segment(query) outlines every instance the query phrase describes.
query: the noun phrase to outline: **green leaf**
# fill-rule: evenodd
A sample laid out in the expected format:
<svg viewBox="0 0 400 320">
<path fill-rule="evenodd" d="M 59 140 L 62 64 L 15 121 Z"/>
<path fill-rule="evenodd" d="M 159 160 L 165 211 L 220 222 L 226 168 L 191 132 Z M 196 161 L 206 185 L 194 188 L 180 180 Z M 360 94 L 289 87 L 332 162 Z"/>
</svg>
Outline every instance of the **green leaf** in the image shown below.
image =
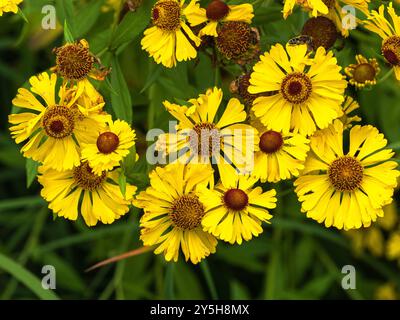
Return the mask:
<svg viewBox="0 0 400 320">
<path fill-rule="evenodd" d="M 124 169 L 124 173 L 125 171 L 128 175 L 134 173 L 135 170 L 134 169 L 136 162 L 136 158 L 137 154 L 136 151 L 136 147 L 135 145 L 130 148 L 129 153 L 124 159 L 122 165 Z"/>
<path fill-rule="evenodd" d="M 119 25 L 115 30 L 112 37 L 111 50 L 115 50 L 124 45 L 134 40 L 139 34 L 143 32 L 147 25 L 149 24 L 150 18 L 151 9 L 155 2 L 155 0 L 147 0 L 134 12 L 128 12 L 122 21 Z"/>
<path fill-rule="evenodd" d="M 24 13 L 20 8 L 18 11 L 18 15 L 27 23 L 29 23 L 29 21 Z"/>
<path fill-rule="evenodd" d="M 81 38 L 93 27 L 101 13 L 101 8 L 105 0 L 98 0 L 96 1 L 90 1 L 87 5 L 80 9 L 76 17 L 75 23 L 75 27 L 76 33 L 77 38 Z"/>
<path fill-rule="evenodd" d="M 74 42 L 76 32 L 75 31 L 75 19 L 74 6 L 73 1 L 69 0 L 58 0 L 56 3 L 57 14 L 60 22 L 64 25 L 64 36 L 66 41 L 69 42 Z"/>
<path fill-rule="evenodd" d="M 41 286 L 41 281 L 30 272 L 18 263 L 4 255 L 0 253 L 0 268 L 12 275 L 15 279 L 19 281 L 32 291 L 39 298 L 45 300 L 59 300 L 59 297 L 52 291 L 43 289 L 42 284 Z"/>
<path fill-rule="evenodd" d="M 126 121 L 131 125 L 132 119 L 132 103 L 130 93 L 125 79 L 123 74 L 117 57 L 114 57 L 112 61 L 111 85 L 115 90 L 116 92 L 111 94 L 111 99 L 112 107 L 114 111 L 117 118 Z"/>
<path fill-rule="evenodd" d="M 120 170 L 120 174 L 118 180 L 118 181 L 122 195 L 125 196 L 126 192 L 126 183 L 127 185 L 126 177 L 123 171 L 124 170 Z"/>
<path fill-rule="evenodd" d="M 72 43 L 74 42 L 74 38 L 69 27 L 67 20 L 65 20 L 64 23 L 64 37 L 66 42 L 68 43 Z"/>
<path fill-rule="evenodd" d="M 26 162 L 26 169 L 27 179 L 26 184 L 27 182 L 27 188 L 29 188 L 35 179 L 37 175 L 38 171 L 39 163 L 31 159 L 27 159 Z"/>
</svg>

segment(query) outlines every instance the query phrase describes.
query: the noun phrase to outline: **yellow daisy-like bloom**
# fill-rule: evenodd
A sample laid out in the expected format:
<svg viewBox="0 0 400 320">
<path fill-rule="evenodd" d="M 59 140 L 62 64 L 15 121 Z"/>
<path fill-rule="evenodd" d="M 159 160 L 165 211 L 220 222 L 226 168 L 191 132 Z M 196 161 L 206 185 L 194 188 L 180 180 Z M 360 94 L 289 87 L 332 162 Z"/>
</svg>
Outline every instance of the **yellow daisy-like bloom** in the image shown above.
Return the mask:
<svg viewBox="0 0 400 320">
<path fill-rule="evenodd" d="M 108 171 L 120 165 L 120 161 L 129 154 L 130 148 L 134 145 L 136 136 L 134 130 L 132 130 L 127 122 L 119 120 L 114 121 L 116 122 L 110 122 L 107 127 L 102 129 L 98 134 L 97 138 L 89 144 L 82 144 L 82 160 L 88 161 L 89 164 L 95 174 L 101 175 L 103 171 Z"/>
<path fill-rule="evenodd" d="M 196 36 L 185 22 L 186 12 L 187 7 L 184 7 L 185 0 L 158 0 L 152 10 L 152 18 L 153 26 L 145 30 L 144 37 L 141 42 L 142 49 L 148 52 L 150 56 L 154 58 L 155 62 L 169 68 L 175 67 L 177 62 L 193 59 L 197 56 L 196 48 L 191 44 L 191 40 L 197 48 L 201 43 L 201 39 Z"/>
<path fill-rule="evenodd" d="M 0 0 L 0 16 L 4 15 L 2 14 L 4 13 L 11 12 L 15 14 L 17 13 L 19 9 L 18 6 L 20 4 L 24 1 L 22 0 Z"/>
<path fill-rule="evenodd" d="M 379 64 L 375 58 L 367 59 L 359 53 L 356 57 L 357 64 L 351 64 L 345 68 L 345 72 L 349 79 L 349 83 L 359 89 L 363 88 L 366 86 L 371 86 L 376 84 L 377 82 L 376 78 L 380 71 Z"/>
<path fill-rule="evenodd" d="M 221 181 L 215 188 L 211 189 L 203 188 L 199 190 L 199 198 L 205 205 L 205 214 L 202 223 L 204 230 L 209 232 L 220 239 L 228 242 L 232 244 L 236 243 L 241 244 L 243 240 L 248 241 L 262 233 L 263 229 L 261 225 L 262 222 L 268 222 L 272 217 L 268 210 L 276 207 L 276 191 L 273 189 L 264 193 L 261 187 L 252 188 L 258 179 L 247 175 L 237 175 L 233 168 L 230 168 L 230 174 L 222 177 Z"/>
<path fill-rule="evenodd" d="M 140 193 L 134 201 L 134 205 L 144 209 L 144 214 L 140 220 L 141 232 L 140 238 L 146 247 L 156 245 L 155 254 L 163 253 L 167 261 L 177 261 L 181 248 L 186 260 L 195 264 L 216 251 L 217 239 L 202 229 L 201 222 L 205 214 L 204 204 L 199 200 L 197 189 L 208 184 L 214 172 L 209 167 L 202 165 L 185 165 L 177 163 L 162 168 L 158 167 L 150 173 L 150 187 Z"/>
<path fill-rule="evenodd" d="M 199 32 L 199 37 L 206 35 L 218 37 L 217 28 L 219 24 L 230 21 L 251 23 L 254 16 L 253 11 L 253 7 L 251 4 L 231 5 L 227 5 L 223 0 L 212 0 L 208 5 L 206 9 L 200 7 L 196 0 L 191 0 L 186 9 L 186 16 L 191 26 L 197 26 L 202 24 L 206 24 Z"/>
<path fill-rule="evenodd" d="M 352 126 L 354 121 L 355 122 L 359 122 L 362 120 L 358 115 L 352 116 L 349 114 L 360 107 L 357 101 L 355 100 L 350 96 L 345 96 L 345 99 L 342 105 L 343 113 L 343 114 L 340 118 L 343 124 L 345 129 L 353 127 Z"/>
<path fill-rule="evenodd" d="M 9 121 L 12 125 L 10 129 L 11 133 L 17 144 L 28 140 L 21 150 L 25 157 L 32 159 L 59 171 L 71 169 L 80 164 L 80 149 L 79 144 L 87 142 L 104 126 L 109 116 L 102 113 L 101 109 L 104 105 L 104 101 L 99 99 L 99 95 L 93 87 L 84 93 L 82 88 L 69 88 L 61 86 L 58 95 L 60 100 L 56 101 L 56 87 L 57 77 L 54 73 L 50 76 L 46 72 L 30 78 L 31 89 L 20 88 L 16 97 L 13 101 L 13 105 L 30 111 L 9 115 Z M 45 104 L 38 100 L 33 93 L 37 94 Z"/>
<path fill-rule="evenodd" d="M 262 125 L 259 120 L 253 117 L 250 121 L 250 124 L 258 130 L 259 136 L 259 144 L 256 152 L 254 156 L 254 168 L 252 175 L 261 180 L 261 182 L 276 182 L 298 176 L 300 171 L 304 168 L 304 164 L 309 148 L 309 140 L 300 134 L 292 133 L 285 133 L 269 130 Z"/>
<path fill-rule="evenodd" d="M 101 66 L 97 69 L 96 64 L 100 64 L 97 58 L 90 52 L 89 43 L 85 39 L 71 43 L 67 43 L 61 47 L 53 49 L 53 51 L 56 56 L 56 66 L 50 69 L 66 81 L 71 81 L 78 84 L 78 86 L 89 87 L 91 86 L 88 78 L 103 81 L 110 71 L 110 69 Z"/>
<path fill-rule="evenodd" d="M 226 108 L 219 121 L 215 121 L 215 117 L 220 106 L 223 96 L 222 90 L 215 87 L 214 89 L 209 89 L 206 94 L 202 94 L 196 99 L 189 100 L 189 106 L 182 106 L 170 103 L 165 100 L 164 105 L 168 112 L 172 114 L 179 122 L 177 126 L 177 131 L 160 135 L 156 147 L 165 156 L 170 154 L 177 156 L 176 161 L 183 163 L 210 163 L 217 164 L 221 175 L 225 173 L 226 164 L 234 164 L 241 172 L 253 170 L 253 159 L 254 151 L 258 142 L 257 132 L 252 126 L 242 123 L 247 117 L 244 107 L 237 98 L 230 99 Z"/>
<path fill-rule="evenodd" d="M 315 17 L 319 16 L 323 16 L 327 17 L 333 21 L 339 31 L 341 31 L 342 35 L 346 37 L 349 35 L 349 29 L 353 28 L 356 26 L 349 25 L 348 27 L 344 27 L 345 22 L 351 24 L 361 21 L 355 16 L 350 18 L 348 10 L 346 10 L 346 5 L 350 8 L 354 8 L 362 12 L 366 15 L 369 13 L 368 6 L 370 0 L 285 0 L 283 11 L 284 18 L 286 19 L 292 12 L 295 5 L 300 5 L 306 10 L 311 12 L 311 15 Z"/>
<path fill-rule="evenodd" d="M 347 84 L 340 72 L 342 68 L 337 65 L 337 61 L 332 52 L 326 52 L 322 46 L 318 48 L 312 59 L 307 52 L 307 45 L 286 46 L 286 52 L 282 45 L 278 44 L 271 48 L 270 52 L 265 53 L 254 67 L 251 76 L 248 91 L 252 94 L 265 93 L 269 96 L 263 96 L 256 99 L 253 104 L 252 110 L 266 127 L 275 131 L 286 133 L 291 131 L 305 135 L 311 135 L 319 128 L 324 129 L 342 114 L 341 104 L 345 98 L 343 94 Z"/>
<path fill-rule="evenodd" d="M 319 131 L 312 137 L 310 142 L 311 150 L 305 163 L 305 168 L 301 175 L 294 183 L 299 200 L 302 204 L 302 212 L 306 212 L 307 216 L 321 223 L 325 222 L 325 227 L 334 227 L 347 230 L 357 228 L 370 226 L 373 221 L 384 214 L 382 207 L 391 203 L 394 190 L 397 184 L 397 178 L 400 174 L 396 169 L 397 163 L 393 161 L 388 161 L 395 153 L 390 149 L 384 149 L 388 142 L 377 129 L 369 125 L 365 126 L 354 126 L 350 131 L 350 143 L 348 153 L 343 152 L 343 123 L 337 119 L 329 128 Z"/>
<path fill-rule="evenodd" d="M 100 177 L 93 172 L 87 162 L 83 162 L 72 169 L 61 172 L 43 166 L 39 168 L 39 172 L 38 181 L 43 187 L 41 194 L 43 198 L 49 202 L 49 208 L 60 217 L 63 217 L 70 220 L 77 220 L 79 213 L 84 219 L 85 223 L 89 226 L 94 226 L 99 221 L 105 224 L 111 224 L 129 211 L 129 207 L 137 188 L 132 185 L 127 185 L 125 195 L 123 195 L 118 184 L 119 176 L 117 171 L 107 172 L 103 172 Z"/>
<path fill-rule="evenodd" d="M 387 62 L 393 67 L 397 80 L 400 80 L 400 17 L 396 13 L 391 2 L 387 8 L 387 10 L 392 20 L 391 24 L 385 17 L 385 6 L 383 5 L 379 6 L 379 11 L 372 10 L 368 16 L 368 20 L 364 21 L 365 28 L 379 35 L 383 39 L 381 49 L 382 54 Z"/>
</svg>

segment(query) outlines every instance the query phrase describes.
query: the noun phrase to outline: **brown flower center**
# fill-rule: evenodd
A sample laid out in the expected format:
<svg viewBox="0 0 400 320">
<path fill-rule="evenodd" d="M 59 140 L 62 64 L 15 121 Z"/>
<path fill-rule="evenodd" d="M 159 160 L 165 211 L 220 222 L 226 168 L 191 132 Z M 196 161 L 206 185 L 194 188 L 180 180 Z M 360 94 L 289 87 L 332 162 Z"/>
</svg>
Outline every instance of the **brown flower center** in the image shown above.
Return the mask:
<svg viewBox="0 0 400 320">
<path fill-rule="evenodd" d="M 360 83 L 364 83 L 367 81 L 372 81 L 375 79 L 376 73 L 375 67 L 368 63 L 363 63 L 356 66 L 353 72 L 353 77 L 356 82 Z"/>
<path fill-rule="evenodd" d="M 283 80 L 281 86 L 281 93 L 286 100 L 291 103 L 296 104 L 300 104 L 306 101 L 310 96 L 312 92 L 312 84 L 310 78 L 306 74 L 298 72 L 294 72 L 287 75 Z"/>
<path fill-rule="evenodd" d="M 242 55 L 246 53 L 249 49 L 253 42 L 252 32 L 250 27 L 248 23 L 242 22 L 232 21 L 228 21 L 218 28 L 218 36 L 215 40 L 218 49 L 227 59 L 238 58 Z"/>
<path fill-rule="evenodd" d="M 274 131 L 270 130 L 270 131 L 265 132 L 261 135 L 259 144 L 260 150 L 267 154 L 274 153 L 281 149 L 281 148 L 283 144 L 283 138 L 281 133 Z"/>
<path fill-rule="evenodd" d="M 353 157 L 348 156 L 344 156 L 333 161 L 330 166 L 328 170 L 328 174 L 330 181 L 336 190 L 344 192 L 347 191 L 347 192 L 352 191 L 360 187 L 361 183 L 363 179 L 363 167 L 359 161 Z"/>
<path fill-rule="evenodd" d="M 188 194 L 190 195 L 184 195 L 174 201 L 169 215 L 174 225 L 179 228 L 186 230 L 190 230 L 195 228 L 199 226 L 203 217 L 205 213 L 203 204 L 200 201 L 197 196 Z"/>
<path fill-rule="evenodd" d="M 81 80 L 85 78 L 89 73 L 92 69 L 94 62 L 94 58 L 90 53 L 88 48 L 79 43 L 70 43 L 54 50 L 56 57 L 57 73 L 64 78 L 70 80 Z"/>
<path fill-rule="evenodd" d="M 333 21 L 325 17 L 320 16 L 318 17 L 314 17 L 307 20 L 303 27 L 302 31 L 302 35 L 306 35 L 312 37 L 312 47 L 315 51 L 320 45 L 326 49 L 330 49 L 336 41 L 338 37 L 338 33 L 335 25 Z"/>
<path fill-rule="evenodd" d="M 100 187 L 103 182 L 106 178 L 106 172 L 104 171 L 101 175 L 97 175 L 93 172 L 91 167 L 89 166 L 88 162 L 84 162 L 79 166 L 74 168 L 73 171 L 73 176 L 76 184 L 83 189 L 91 191 L 95 190 L 99 187 Z"/>
<path fill-rule="evenodd" d="M 194 126 L 189 135 L 189 143 L 192 151 L 202 156 L 209 157 L 219 152 L 220 148 L 221 137 L 219 131 L 213 123 L 199 123 Z"/>
<path fill-rule="evenodd" d="M 180 4 L 176 1 L 166 1 L 160 2 L 160 1 L 156 3 L 152 10 L 152 20 L 154 24 L 161 29 L 168 31 L 173 31 L 177 30 L 180 26 L 181 20 L 181 11 Z"/>
<path fill-rule="evenodd" d="M 227 191 L 226 191 L 223 197 L 224 202 L 227 207 L 235 211 L 240 211 L 244 209 L 245 209 L 248 204 L 248 196 L 243 190 L 239 189 L 231 189 Z"/>
<path fill-rule="evenodd" d="M 391 65 L 395 66 L 400 65 L 400 36 L 395 35 L 388 38 L 383 42 L 382 49 L 382 53 L 385 58 Z"/>
<path fill-rule="evenodd" d="M 329 9 L 333 9 L 335 7 L 336 1 L 337 0 L 322 0 L 322 1 Z"/>
<path fill-rule="evenodd" d="M 228 15 L 229 11 L 230 10 L 228 5 L 224 2 L 220 0 L 214 0 L 208 4 L 206 11 L 206 15 L 209 20 L 217 21 L 222 19 Z"/>
<path fill-rule="evenodd" d="M 45 131 L 48 136 L 53 138 L 60 139 L 64 138 L 72 134 L 74 129 L 74 113 L 68 107 L 62 106 L 54 106 L 48 108 L 45 113 L 43 117 L 42 124 Z"/>
<path fill-rule="evenodd" d="M 101 134 L 100 134 L 97 140 L 97 146 L 98 150 L 102 153 L 107 154 L 111 153 L 117 149 L 119 145 L 119 137 L 115 134 L 111 132 L 105 132 Z"/>
</svg>

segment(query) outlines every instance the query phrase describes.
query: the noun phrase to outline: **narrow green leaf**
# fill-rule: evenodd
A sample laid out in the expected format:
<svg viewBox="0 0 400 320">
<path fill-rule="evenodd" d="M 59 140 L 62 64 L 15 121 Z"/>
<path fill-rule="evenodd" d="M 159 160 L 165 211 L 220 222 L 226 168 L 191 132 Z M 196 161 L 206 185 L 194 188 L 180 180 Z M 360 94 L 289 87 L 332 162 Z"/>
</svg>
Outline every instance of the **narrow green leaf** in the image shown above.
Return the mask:
<svg viewBox="0 0 400 320">
<path fill-rule="evenodd" d="M 39 163 L 31 159 L 27 159 L 26 162 L 27 185 L 27 188 L 29 188 L 35 179 L 37 175 L 38 171 Z"/>
<path fill-rule="evenodd" d="M 114 111 L 117 118 L 126 121 L 131 125 L 132 119 L 132 103 L 130 93 L 125 79 L 123 74 L 117 57 L 114 57 L 112 61 L 111 85 L 115 90 L 116 92 L 111 94 L 111 99 L 112 107 Z"/>
<path fill-rule="evenodd" d="M 16 279 L 22 283 L 34 293 L 39 298 L 43 300 L 59 300 L 59 297 L 52 291 L 43 289 L 42 285 L 40 280 L 36 277 L 29 271 L 23 267 L 18 263 L 4 255 L 0 253 L 0 268 L 12 275 Z"/>
<path fill-rule="evenodd" d="M 151 9 L 155 2 L 155 0 L 147 0 L 134 12 L 128 12 L 122 21 L 119 25 L 115 30 L 112 39 L 111 46 L 110 46 L 113 51 L 124 45 L 134 40 L 139 34 L 143 32 L 147 25 L 149 24 L 150 18 Z"/>
<path fill-rule="evenodd" d="M 24 13 L 20 8 L 18 11 L 18 15 L 27 23 L 29 23 L 29 21 Z"/>
<path fill-rule="evenodd" d="M 125 196 L 126 192 L 126 183 L 127 185 L 126 177 L 122 169 L 120 172 L 120 173 L 118 181 L 122 195 Z"/>
<path fill-rule="evenodd" d="M 75 27 L 76 33 L 77 38 L 81 38 L 93 27 L 101 13 L 101 8 L 105 0 L 98 0 L 96 1 L 90 1 L 87 5 L 80 9 L 76 17 L 75 23 Z"/>
<path fill-rule="evenodd" d="M 74 38 L 69 27 L 67 20 L 65 20 L 64 23 L 64 37 L 66 42 L 68 43 L 72 43 L 74 42 Z"/>
</svg>

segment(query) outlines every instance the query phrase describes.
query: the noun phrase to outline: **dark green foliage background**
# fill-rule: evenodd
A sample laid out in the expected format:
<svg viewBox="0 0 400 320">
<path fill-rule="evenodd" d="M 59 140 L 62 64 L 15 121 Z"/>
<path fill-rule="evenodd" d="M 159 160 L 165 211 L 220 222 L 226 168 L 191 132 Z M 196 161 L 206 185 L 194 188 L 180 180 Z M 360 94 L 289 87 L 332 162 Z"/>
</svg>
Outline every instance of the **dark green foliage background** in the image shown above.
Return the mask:
<svg viewBox="0 0 400 320">
<path fill-rule="evenodd" d="M 170 117 L 162 106 L 162 100 L 179 101 L 194 97 L 213 85 L 223 86 L 226 101 L 230 96 L 228 88 L 230 82 L 242 72 L 238 66 L 213 67 L 208 57 L 201 53 L 198 60 L 180 64 L 171 71 L 155 64 L 140 48 L 141 34 L 150 21 L 150 9 L 155 0 L 144 0 L 144 5 L 135 12 L 129 12 L 119 24 L 111 12 L 105 13 L 101 11 L 102 0 L 73 1 L 67 0 L 25 0 L 23 10 L 30 23 L 25 23 L 19 15 L 6 14 L 0 18 L 0 293 L 0 299 L 24 299 L 49 298 L 76 299 L 201 299 L 215 297 L 227 299 L 354 299 L 372 298 L 377 285 L 391 281 L 400 288 L 400 273 L 396 264 L 372 257 L 367 253 L 354 258 L 348 239 L 336 230 L 325 228 L 301 213 L 290 181 L 277 185 L 279 204 L 271 225 L 265 225 L 265 232 L 259 237 L 240 246 L 228 246 L 220 241 L 216 254 L 207 258 L 207 263 L 194 266 L 181 260 L 176 264 L 168 264 L 159 256 L 148 253 L 87 273 L 83 271 L 98 261 L 140 247 L 138 225 L 139 211 L 134 209 L 119 221 L 109 226 L 100 225 L 90 229 L 80 220 L 75 223 L 59 218 L 54 219 L 46 204 L 39 196 L 40 187 L 35 180 L 36 164 L 23 158 L 8 132 L 7 116 L 12 108 L 11 102 L 18 88 L 25 85 L 30 76 L 48 69 L 55 64 L 51 48 L 63 45 L 64 37 L 62 26 L 68 25 L 67 37 L 85 38 L 90 42 L 92 52 L 101 56 L 102 64 L 113 67 L 113 72 L 105 83 L 96 83 L 108 103 L 106 109 L 115 116 L 131 122 L 139 137 L 137 148 L 142 159 L 126 172 L 128 180 L 143 189 L 147 184 L 147 173 L 151 168 L 145 163 L 146 131 L 152 128 L 167 128 Z M 400 86 L 393 76 L 369 90 L 349 91 L 361 104 L 360 112 L 364 122 L 375 125 L 385 134 L 392 146 L 400 148 L 399 122 L 400 118 Z M 263 52 L 277 42 L 284 43 L 299 34 L 307 15 L 299 9 L 284 22 L 281 13 L 281 1 L 253 1 L 256 3 L 254 25 L 260 28 Z M 335 52 L 342 67 L 354 62 L 356 53 L 378 58 L 383 70 L 381 76 L 388 71 L 379 53 L 380 41 L 376 36 L 359 29 L 352 32 L 343 49 Z M 52 292 L 41 290 L 40 283 L 42 265 L 55 265 L 57 272 L 57 289 Z M 56 31 L 41 30 L 42 6 L 53 3 L 57 9 L 58 24 Z M 344 291 L 341 287 L 341 267 L 348 264 L 355 265 L 357 272 L 357 289 Z M 250 2 L 231 0 L 232 4 Z"/>
</svg>

